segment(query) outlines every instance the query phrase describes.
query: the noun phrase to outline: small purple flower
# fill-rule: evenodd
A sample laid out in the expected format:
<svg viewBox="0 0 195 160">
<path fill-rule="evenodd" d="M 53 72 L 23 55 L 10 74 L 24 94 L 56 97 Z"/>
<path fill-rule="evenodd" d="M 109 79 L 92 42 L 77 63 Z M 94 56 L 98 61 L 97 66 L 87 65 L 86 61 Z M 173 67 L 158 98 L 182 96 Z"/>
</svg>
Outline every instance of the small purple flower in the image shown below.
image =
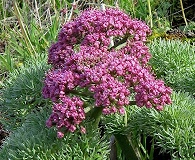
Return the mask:
<svg viewBox="0 0 195 160">
<path fill-rule="evenodd" d="M 64 133 L 59 131 L 57 133 L 57 137 L 59 138 L 63 138 L 64 137 Z"/>
</svg>

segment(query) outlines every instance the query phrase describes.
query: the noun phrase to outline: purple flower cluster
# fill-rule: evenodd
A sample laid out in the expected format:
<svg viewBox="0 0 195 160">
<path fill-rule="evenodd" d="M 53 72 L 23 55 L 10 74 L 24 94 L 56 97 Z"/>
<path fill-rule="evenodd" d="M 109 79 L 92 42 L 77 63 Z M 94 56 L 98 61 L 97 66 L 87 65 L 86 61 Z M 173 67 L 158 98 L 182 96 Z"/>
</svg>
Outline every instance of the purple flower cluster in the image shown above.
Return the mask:
<svg viewBox="0 0 195 160">
<path fill-rule="evenodd" d="M 49 57 L 48 61 L 54 68 L 48 72 L 45 79 L 45 85 L 43 89 L 43 94 L 44 98 L 50 98 L 54 104 L 52 113 L 47 122 L 47 126 L 50 127 L 55 124 L 58 129 L 58 137 L 63 137 L 63 134 L 60 130 L 65 127 L 68 130 L 72 132 L 76 129 L 85 118 L 85 116 L 82 99 L 82 94 L 78 94 L 78 92 L 87 92 L 91 98 L 94 98 L 94 107 L 103 107 L 103 114 L 109 114 L 118 112 L 124 114 L 125 111 L 124 106 L 128 105 L 131 92 L 135 92 L 135 100 L 138 107 L 145 106 L 149 108 L 155 107 L 158 110 L 162 110 L 164 105 L 171 103 L 170 95 L 171 93 L 171 89 L 165 86 L 163 81 L 157 80 L 151 72 L 150 66 L 147 64 L 151 56 L 146 45 L 145 46 L 146 36 L 151 32 L 148 26 L 143 22 L 135 19 L 131 19 L 128 15 L 117 9 L 107 9 L 103 11 L 92 9 L 84 11 L 79 17 L 64 25 L 59 33 L 57 42 L 50 47 L 49 52 Z M 111 36 L 115 43 L 114 46 L 110 46 L 111 42 Z M 81 131 L 85 133 L 85 128 L 81 126 Z"/>
<path fill-rule="evenodd" d="M 63 96 L 65 97 L 61 98 L 61 102 L 59 103 L 54 104 L 53 109 L 53 111 L 46 123 L 47 127 L 50 127 L 55 124 L 58 130 L 58 137 L 61 138 L 63 137 L 63 133 L 59 130 L 63 129 L 63 127 L 66 127 L 67 130 L 71 132 L 74 132 L 76 129 L 76 125 L 80 124 L 85 118 L 85 114 L 83 108 L 83 102 L 78 97 L 74 97 L 70 98 L 71 97 Z"/>
</svg>

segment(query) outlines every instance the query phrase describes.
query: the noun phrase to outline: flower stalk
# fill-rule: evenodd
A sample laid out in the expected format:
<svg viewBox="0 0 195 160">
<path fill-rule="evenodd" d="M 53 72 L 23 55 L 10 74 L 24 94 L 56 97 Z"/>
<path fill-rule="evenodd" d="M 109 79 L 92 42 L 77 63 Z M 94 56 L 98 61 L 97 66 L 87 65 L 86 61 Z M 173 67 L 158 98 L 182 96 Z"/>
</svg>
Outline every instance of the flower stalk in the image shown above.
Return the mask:
<svg viewBox="0 0 195 160">
<path fill-rule="evenodd" d="M 152 14 L 150 1 L 151 0 L 147 0 L 148 8 L 149 13 L 150 27 L 153 28 L 153 23 Z"/>
<path fill-rule="evenodd" d="M 184 21 L 187 27 L 188 24 L 185 16 L 185 14 L 182 0 L 180 0 L 180 4 L 183 17 Z"/>
</svg>

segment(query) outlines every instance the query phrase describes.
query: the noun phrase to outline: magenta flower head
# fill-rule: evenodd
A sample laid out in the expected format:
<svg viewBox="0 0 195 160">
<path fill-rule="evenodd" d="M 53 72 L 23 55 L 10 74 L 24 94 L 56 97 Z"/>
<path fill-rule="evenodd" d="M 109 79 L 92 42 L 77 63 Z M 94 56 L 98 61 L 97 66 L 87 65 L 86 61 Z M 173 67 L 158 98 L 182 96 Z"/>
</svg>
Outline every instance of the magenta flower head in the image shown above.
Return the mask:
<svg viewBox="0 0 195 160">
<path fill-rule="evenodd" d="M 161 111 L 165 105 L 171 103 L 170 95 L 171 89 L 165 86 L 164 82 L 157 79 L 151 72 L 151 67 L 147 64 L 151 56 L 148 48 L 145 44 L 146 38 L 151 32 L 148 26 L 143 22 L 129 17 L 128 15 L 117 9 L 111 9 L 101 10 L 91 9 L 82 12 L 80 16 L 65 24 L 61 29 L 58 36 L 58 41 L 51 46 L 49 50 L 48 63 L 54 67 L 46 74 L 44 85 L 42 92 L 44 98 L 50 98 L 53 102 L 53 111 L 46 124 L 49 128 L 54 125 L 58 128 L 58 137 L 61 138 L 65 135 L 60 131 L 64 129 L 73 133 L 79 127 L 82 133 L 87 132 L 81 124 L 85 117 L 84 107 L 87 103 L 96 107 L 102 107 L 103 114 L 119 113 L 124 115 L 125 111 L 125 106 L 129 105 L 129 99 L 131 92 L 135 92 L 135 99 L 137 106 L 141 107 L 154 108 Z M 111 38 L 115 44 L 111 45 Z"/>
</svg>

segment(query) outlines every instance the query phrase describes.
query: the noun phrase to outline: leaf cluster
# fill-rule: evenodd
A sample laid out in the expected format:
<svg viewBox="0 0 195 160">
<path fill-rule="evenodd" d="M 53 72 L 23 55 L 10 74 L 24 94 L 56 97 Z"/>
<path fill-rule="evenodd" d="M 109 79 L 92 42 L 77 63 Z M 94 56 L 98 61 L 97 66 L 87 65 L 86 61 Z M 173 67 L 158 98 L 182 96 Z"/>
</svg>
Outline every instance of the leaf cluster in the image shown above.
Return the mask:
<svg viewBox="0 0 195 160">
<path fill-rule="evenodd" d="M 195 110 L 194 105 L 195 107 L 195 102 L 193 98 L 188 94 L 184 92 L 175 93 L 175 91 L 172 96 L 173 104 L 169 106 L 165 107 L 164 111 L 159 112 L 153 109 L 141 108 L 137 108 L 137 106 L 130 106 L 127 109 L 128 117 L 127 126 L 124 125 L 124 117 L 116 115 L 107 116 L 105 119 L 106 129 L 109 134 L 120 133 L 126 135 L 130 135 L 134 143 L 139 145 L 139 147 L 143 145 L 140 138 L 144 135 L 147 137 L 153 137 L 155 142 L 155 148 L 160 148 L 162 153 L 170 153 L 173 158 L 190 158 L 194 157 L 195 149 L 195 128 L 194 124 L 195 118 L 194 114 Z"/>
<path fill-rule="evenodd" d="M 158 78 L 162 78 L 167 84 L 176 90 L 179 90 L 189 92 L 194 95 L 195 87 L 194 83 L 195 79 L 195 46 L 187 42 L 183 42 L 178 40 L 169 40 L 167 41 L 163 39 L 156 39 L 150 43 L 149 46 L 152 57 L 150 60 L 150 63 L 155 73 Z"/>
<path fill-rule="evenodd" d="M 32 110 L 40 108 L 42 105 L 46 103 L 41 94 L 42 89 L 43 85 L 43 79 L 45 75 L 45 72 L 51 67 L 47 64 L 46 59 L 46 57 L 38 57 L 40 58 L 35 60 L 28 61 L 26 65 L 21 67 L 19 70 L 15 70 L 9 75 L 9 79 L 4 83 L 3 89 L 1 89 L 0 103 L 1 121 L 5 127 L 6 130 L 7 128 L 10 132 L 16 128 L 21 125 L 26 118 L 26 114 L 27 116 Z"/>
<path fill-rule="evenodd" d="M 96 130 L 90 131 L 85 134 L 81 134 L 77 132 L 73 133 L 67 133 L 63 139 L 58 139 L 56 135 L 56 131 L 53 129 L 48 129 L 45 125 L 45 121 L 48 117 L 51 111 L 51 108 L 45 106 L 38 111 L 33 112 L 26 117 L 26 121 L 12 133 L 10 135 L 4 142 L 1 150 L 0 151 L 0 157 L 3 159 L 22 160 L 26 159 L 45 160 L 79 160 L 83 159 L 90 160 L 97 160 L 108 159 L 109 150 L 108 143 L 104 138 L 100 139 L 98 132 L 100 131 Z M 89 123 L 85 125 L 92 125 Z"/>
</svg>

